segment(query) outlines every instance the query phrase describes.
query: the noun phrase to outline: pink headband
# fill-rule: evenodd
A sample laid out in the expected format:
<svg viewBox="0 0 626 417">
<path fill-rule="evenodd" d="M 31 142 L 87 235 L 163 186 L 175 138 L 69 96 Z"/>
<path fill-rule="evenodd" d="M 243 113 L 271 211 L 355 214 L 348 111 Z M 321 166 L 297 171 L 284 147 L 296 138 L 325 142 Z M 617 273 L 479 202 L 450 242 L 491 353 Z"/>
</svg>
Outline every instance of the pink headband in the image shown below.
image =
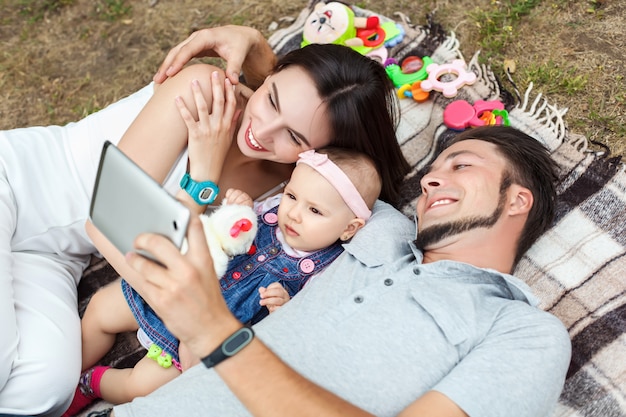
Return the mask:
<svg viewBox="0 0 626 417">
<path fill-rule="evenodd" d="M 371 216 L 371 212 L 360 194 L 348 177 L 336 164 L 329 159 L 327 155 L 318 153 L 313 150 L 309 150 L 299 154 L 299 159 L 295 164 L 304 163 L 310 166 L 323 176 L 338 192 L 346 204 L 356 216 L 364 220 L 368 220 Z"/>
</svg>

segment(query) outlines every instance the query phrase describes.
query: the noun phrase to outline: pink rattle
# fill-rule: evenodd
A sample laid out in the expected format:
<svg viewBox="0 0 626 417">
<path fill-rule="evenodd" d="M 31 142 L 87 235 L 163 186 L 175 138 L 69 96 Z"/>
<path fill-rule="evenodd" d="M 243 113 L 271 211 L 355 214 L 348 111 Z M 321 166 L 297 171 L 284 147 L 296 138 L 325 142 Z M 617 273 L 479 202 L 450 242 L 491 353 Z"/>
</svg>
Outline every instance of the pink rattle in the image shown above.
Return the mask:
<svg viewBox="0 0 626 417">
<path fill-rule="evenodd" d="M 488 101 L 482 100 L 477 100 L 473 105 L 464 100 L 456 100 L 445 107 L 443 116 L 444 124 L 448 127 L 455 130 L 463 130 L 469 127 L 475 127 L 482 126 L 487 124 L 508 125 L 508 113 L 504 108 L 504 104 L 498 100 L 492 100 Z M 482 119 L 487 116 L 494 118 L 493 123 L 489 123 Z"/>
<path fill-rule="evenodd" d="M 429 91 L 433 90 L 442 92 L 444 96 L 450 98 L 456 96 L 459 88 L 465 85 L 472 85 L 476 80 L 476 75 L 472 72 L 466 70 L 464 61 L 458 58 L 450 63 L 441 65 L 433 63 L 426 68 L 428 74 L 428 78 L 421 82 L 421 89 L 425 91 Z M 456 78 L 448 82 L 444 82 L 439 79 L 443 74 L 455 74 Z"/>
</svg>

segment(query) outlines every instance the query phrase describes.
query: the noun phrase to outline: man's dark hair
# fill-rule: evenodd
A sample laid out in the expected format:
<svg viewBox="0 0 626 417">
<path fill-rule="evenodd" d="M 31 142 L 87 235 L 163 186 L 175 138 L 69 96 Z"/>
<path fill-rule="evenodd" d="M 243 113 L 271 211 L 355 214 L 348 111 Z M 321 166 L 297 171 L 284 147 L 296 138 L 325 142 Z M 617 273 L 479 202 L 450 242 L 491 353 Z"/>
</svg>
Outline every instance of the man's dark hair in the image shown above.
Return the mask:
<svg viewBox="0 0 626 417">
<path fill-rule="evenodd" d="M 512 184 L 517 184 L 529 189 L 533 195 L 534 201 L 524 228 L 519 239 L 514 265 L 516 264 L 537 239 L 550 227 L 554 217 L 556 201 L 556 184 L 558 177 L 556 171 L 556 165 L 550 154 L 549 150 L 539 141 L 515 128 L 504 126 L 484 126 L 466 130 L 453 138 L 447 146 L 465 140 L 475 139 L 495 144 L 499 152 L 507 161 L 508 165 L 507 171 L 502 175 L 508 175 Z"/>
</svg>

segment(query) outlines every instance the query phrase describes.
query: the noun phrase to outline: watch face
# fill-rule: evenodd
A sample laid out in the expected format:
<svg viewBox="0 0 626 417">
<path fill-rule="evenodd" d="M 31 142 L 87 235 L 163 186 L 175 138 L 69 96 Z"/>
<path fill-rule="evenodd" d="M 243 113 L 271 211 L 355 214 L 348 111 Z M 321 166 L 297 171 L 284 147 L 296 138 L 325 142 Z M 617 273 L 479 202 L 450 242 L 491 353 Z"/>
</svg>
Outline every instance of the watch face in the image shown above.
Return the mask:
<svg viewBox="0 0 626 417">
<path fill-rule="evenodd" d="M 213 194 L 214 193 L 212 189 L 208 187 L 202 189 L 199 195 L 199 198 L 202 200 L 209 200 Z"/>
<path fill-rule="evenodd" d="M 243 327 L 240 331 L 236 332 L 233 336 L 223 344 L 222 348 L 224 353 L 228 356 L 232 356 L 240 350 L 247 345 L 252 338 L 253 333 L 249 328 Z"/>
</svg>

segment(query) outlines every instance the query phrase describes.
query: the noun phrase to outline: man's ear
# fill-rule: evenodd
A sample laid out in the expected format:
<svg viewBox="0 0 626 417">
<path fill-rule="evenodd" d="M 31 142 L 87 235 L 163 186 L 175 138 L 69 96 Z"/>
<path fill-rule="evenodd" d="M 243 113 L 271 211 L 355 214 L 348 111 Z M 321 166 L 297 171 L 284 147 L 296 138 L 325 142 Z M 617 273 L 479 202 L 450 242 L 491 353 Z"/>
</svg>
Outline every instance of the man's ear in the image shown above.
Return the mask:
<svg viewBox="0 0 626 417">
<path fill-rule="evenodd" d="M 351 220 L 343 231 L 340 236 L 340 241 L 346 241 L 350 239 L 355 235 L 357 231 L 365 225 L 365 220 L 360 218 L 356 218 Z"/>
<path fill-rule="evenodd" d="M 528 214 L 532 207 L 534 202 L 534 197 L 532 193 L 528 188 L 515 184 L 513 184 L 510 189 L 509 208 L 509 214 L 511 215 Z"/>
</svg>

